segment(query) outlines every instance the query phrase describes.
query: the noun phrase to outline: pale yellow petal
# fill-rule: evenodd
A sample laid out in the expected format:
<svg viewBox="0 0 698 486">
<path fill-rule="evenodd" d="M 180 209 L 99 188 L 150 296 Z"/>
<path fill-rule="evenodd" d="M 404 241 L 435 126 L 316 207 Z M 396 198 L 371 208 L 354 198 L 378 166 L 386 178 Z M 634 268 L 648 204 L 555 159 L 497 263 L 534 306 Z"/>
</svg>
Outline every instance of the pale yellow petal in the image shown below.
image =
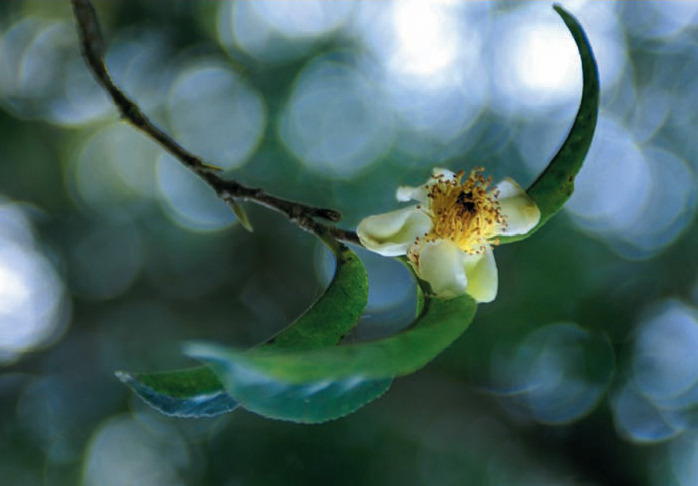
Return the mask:
<svg viewBox="0 0 698 486">
<path fill-rule="evenodd" d="M 416 206 L 411 206 L 406 208 L 368 217 L 359 222 L 357 233 L 363 246 L 370 250 L 385 256 L 393 256 L 404 255 L 409 247 L 418 236 L 422 236 L 430 230 L 431 220 L 427 214 Z"/>
<path fill-rule="evenodd" d="M 419 252 L 418 263 L 416 270 L 420 278 L 429 282 L 434 293 L 438 296 L 444 298 L 453 298 L 464 294 L 468 283 L 464 267 L 462 263 L 462 253 L 454 243 L 449 240 L 438 240 L 424 244 Z"/>
<path fill-rule="evenodd" d="M 497 232 L 503 236 L 507 236 L 523 234 L 527 232 L 537 225 L 540 219 L 540 211 L 537 205 L 516 182 L 509 178 L 507 178 L 496 185 L 495 189 L 499 192 L 498 199 L 501 209 L 501 214 L 505 217 L 506 225 Z"/>
<path fill-rule="evenodd" d="M 462 260 L 462 265 L 467 278 L 467 283 L 466 292 L 478 302 L 491 302 L 496 296 L 498 288 L 498 274 L 495 259 L 492 251 L 486 251 L 479 254 L 464 254 Z"/>
</svg>

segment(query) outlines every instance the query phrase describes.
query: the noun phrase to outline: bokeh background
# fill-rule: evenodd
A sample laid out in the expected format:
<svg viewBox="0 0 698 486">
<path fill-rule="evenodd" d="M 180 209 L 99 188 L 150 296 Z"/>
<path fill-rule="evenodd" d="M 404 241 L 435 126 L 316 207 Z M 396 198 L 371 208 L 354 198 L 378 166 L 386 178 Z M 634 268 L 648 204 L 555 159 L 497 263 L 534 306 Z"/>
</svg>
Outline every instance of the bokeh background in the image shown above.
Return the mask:
<svg viewBox="0 0 698 486">
<path fill-rule="evenodd" d="M 525 242 L 496 249 L 501 285 L 496 302 L 481 306 L 471 328 L 432 364 L 411 376 L 399 379 L 385 396 L 347 418 L 314 427 L 268 420 L 242 410 L 215 419 L 173 419 L 155 413 L 113 377 L 114 370 L 164 370 L 192 364 L 181 352 L 182 341 L 204 339 L 244 346 L 258 343 L 294 319 L 319 294 L 333 272 L 333 261 L 314 238 L 270 211 L 247 204 L 255 232 L 247 233 L 212 192 L 157 146 L 123 122 L 83 65 L 69 2 L 4 1 L 0 3 L 0 482 L 4 485 L 289 485 L 293 484 L 438 485 L 698 485 L 698 227 L 695 214 L 698 161 L 698 2 L 561 2 L 584 26 L 598 58 L 602 89 L 598 131 L 570 203 L 547 226 Z M 496 180 L 509 174 L 525 186 L 534 180 L 568 133 L 581 92 L 579 59 L 564 24 L 547 2 L 405 2 L 240 1 L 236 2 L 103 2 L 96 5 L 109 43 L 107 61 L 115 80 L 163 129 L 231 177 L 281 196 L 340 210 L 349 229 L 364 216 L 396 208 L 393 191 L 400 184 L 420 184 L 435 165 L 457 170 L 483 165 Z M 370 271 L 371 295 L 366 315 L 353 340 L 383 336 L 406 325 L 414 306 L 411 278 L 398 263 L 359 251 Z"/>
</svg>

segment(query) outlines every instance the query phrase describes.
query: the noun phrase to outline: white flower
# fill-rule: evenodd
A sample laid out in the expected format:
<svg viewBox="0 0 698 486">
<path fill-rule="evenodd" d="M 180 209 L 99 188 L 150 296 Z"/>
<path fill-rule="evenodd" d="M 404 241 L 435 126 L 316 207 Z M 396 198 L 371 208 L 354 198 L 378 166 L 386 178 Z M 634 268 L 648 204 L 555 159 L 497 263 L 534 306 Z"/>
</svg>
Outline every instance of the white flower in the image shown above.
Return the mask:
<svg viewBox="0 0 698 486">
<path fill-rule="evenodd" d="M 483 168 L 475 168 L 463 182 L 464 172 L 454 173 L 446 169 L 434 168 L 432 177 L 422 186 L 397 188 L 398 201 L 417 200 L 419 204 L 366 218 L 360 222 L 356 232 L 365 248 L 386 256 L 406 255 L 420 278 L 428 282 L 436 295 L 443 298 L 452 298 L 467 293 L 479 302 L 490 302 L 496 297 L 498 283 L 497 271 L 492 249 L 498 242 L 497 237 L 524 234 L 534 227 L 540 219 L 540 212 L 536 204 L 514 180 L 507 178 L 488 190 L 492 180 L 482 177 Z"/>
</svg>

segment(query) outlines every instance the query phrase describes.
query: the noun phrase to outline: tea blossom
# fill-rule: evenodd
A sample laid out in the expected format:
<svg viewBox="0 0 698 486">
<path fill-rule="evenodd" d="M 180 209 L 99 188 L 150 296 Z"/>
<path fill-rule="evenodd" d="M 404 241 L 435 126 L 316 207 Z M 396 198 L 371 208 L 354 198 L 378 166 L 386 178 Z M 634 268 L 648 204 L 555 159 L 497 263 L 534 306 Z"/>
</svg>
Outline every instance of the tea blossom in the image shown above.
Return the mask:
<svg viewBox="0 0 698 486">
<path fill-rule="evenodd" d="M 492 250 L 498 243 L 497 237 L 523 234 L 535 227 L 540 218 L 540 212 L 536 204 L 514 180 L 507 178 L 490 188 L 491 180 L 482 175 L 483 168 L 475 168 L 464 180 L 465 172 L 454 173 L 446 169 L 436 168 L 426 184 L 416 187 L 399 187 L 396 196 L 399 201 L 417 200 L 418 204 L 382 214 L 367 217 L 360 222 L 357 232 L 361 242 L 366 248 L 385 256 L 405 255 L 419 277 L 428 282 L 436 295 L 443 298 L 453 298 L 467 293 L 479 302 L 490 302 L 496 297 L 498 285 L 497 269 Z"/>
</svg>

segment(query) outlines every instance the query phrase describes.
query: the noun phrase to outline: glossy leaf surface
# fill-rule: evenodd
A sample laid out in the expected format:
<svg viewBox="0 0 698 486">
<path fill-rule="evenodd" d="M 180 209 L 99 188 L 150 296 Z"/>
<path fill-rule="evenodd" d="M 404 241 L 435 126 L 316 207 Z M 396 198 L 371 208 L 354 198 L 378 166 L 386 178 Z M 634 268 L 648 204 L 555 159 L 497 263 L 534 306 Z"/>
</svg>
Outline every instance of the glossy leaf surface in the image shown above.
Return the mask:
<svg viewBox="0 0 698 486">
<path fill-rule="evenodd" d="M 228 391 L 244 408 L 269 418 L 305 423 L 318 423 L 342 417 L 355 411 L 385 393 L 392 383 L 392 379 L 365 380 L 360 378 L 352 378 L 336 380 L 328 379 L 315 380 L 300 384 L 292 384 L 240 367 L 221 367 L 213 366 Z"/>
</svg>

